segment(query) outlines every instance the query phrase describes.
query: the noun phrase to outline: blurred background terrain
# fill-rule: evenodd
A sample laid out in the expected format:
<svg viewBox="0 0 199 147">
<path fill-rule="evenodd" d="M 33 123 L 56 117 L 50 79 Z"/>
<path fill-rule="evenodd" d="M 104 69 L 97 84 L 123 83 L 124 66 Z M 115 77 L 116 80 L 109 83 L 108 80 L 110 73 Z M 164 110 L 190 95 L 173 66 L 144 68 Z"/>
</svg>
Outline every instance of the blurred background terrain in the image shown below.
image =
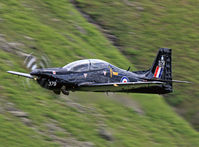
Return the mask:
<svg viewBox="0 0 199 147">
<path fill-rule="evenodd" d="M 175 1 L 166 0 L 161 2 L 157 1 L 149 1 L 143 0 L 139 1 L 127 0 L 103 0 L 99 1 L 95 0 L 61 0 L 57 1 L 53 0 L 0 0 L 0 125 L 0 146 L 97 146 L 199 146 L 199 133 L 195 130 L 199 129 L 199 105 L 198 95 L 199 73 L 198 66 L 199 57 L 198 40 L 199 36 L 198 27 L 198 16 L 199 12 L 197 8 L 196 1 L 192 0 L 186 1 Z M 10 70 L 25 72 L 30 71 L 24 63 L 25 58 L 24 55 L 31 54 L 39 61 L 44 56 L 48 58 L 50 67 L 61 67 L 68 63 L 78 59 L 93 58 L 97 58 L 102 59 L 122 68 L 127 69 L 129 65 L 135 70 L 148 69 L 151 65 L 159 47 L 167 47 L 173 49 L 173 75 L 174 79 L 186 80 L 193 82 L 193 85 L 175 85 L 174 93 L 165 96 L 140 94 L 113 94 L 107 95 L 103 93 L 82 93 L 84 92 L 71 93 L 69 97 L 62 95 L 58 96 L 49 91 L 42 88 L 33 81 L 27 81 L 23 78 L 9 75 L 5 71 Z"/>
<path fill-rule="evenodd" d="M 194 83 L 191 85 L 175 85 L 174 94 L 170 95 L 165 99 L 168 103 L 177 108 L 177 112 L 183 116 L 194 125 L 195 128 L 199 129 L 199 90 L 198 92 L 199 84 L 199 67 L 198 69 L 199 53 L 198 44 L 199 38 L 198 25 L 199 21 L 197 20 L 199 13 L 197 5 L 194 5 L 198 2 L 194 0 L 184 1 L 175 1 L 165 0 L 164 2 L 154 1 L 147 1 L 143 0 L 139 1 L 129 0 L 117 0 L 95 1 L 89 0 L 85 1 L 81 0 L 76 0 L 75 2 L 77 6 L 81 8 L 81 10 L 87 14 L 98 24 L 109 31 L 114 37 L 114 43 L 129 60 L 139 69 L 146 69 L 150 66 L 156 52 L 157 52 L 157 48 L 164 47 L 173 48 L 173 79 L 185 79 Z"/>
</svg>

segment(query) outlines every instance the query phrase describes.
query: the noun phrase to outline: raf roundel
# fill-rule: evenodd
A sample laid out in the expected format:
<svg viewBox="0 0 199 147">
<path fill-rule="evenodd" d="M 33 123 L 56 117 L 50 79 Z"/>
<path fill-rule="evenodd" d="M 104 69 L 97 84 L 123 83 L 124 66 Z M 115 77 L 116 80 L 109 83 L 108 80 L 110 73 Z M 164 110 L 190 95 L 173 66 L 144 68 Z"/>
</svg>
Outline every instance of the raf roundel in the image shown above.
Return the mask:
<svg viewBox="0 0 199 147">
<path fill-rule="evenodd" d="M 127 83 L 129 81 L 127 77 L 122 77 L 121 82 L 123 83 Z"/>
</svg>

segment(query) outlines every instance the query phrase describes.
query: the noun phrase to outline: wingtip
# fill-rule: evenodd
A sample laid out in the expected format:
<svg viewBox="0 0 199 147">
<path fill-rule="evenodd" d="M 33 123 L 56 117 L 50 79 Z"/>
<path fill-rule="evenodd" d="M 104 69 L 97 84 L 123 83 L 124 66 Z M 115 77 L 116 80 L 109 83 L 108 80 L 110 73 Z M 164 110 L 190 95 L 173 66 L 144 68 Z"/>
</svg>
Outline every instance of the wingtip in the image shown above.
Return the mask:
<svg viewBox="0 0 199 147">
<path fill-rule="evenodd" d="M 20 76 L 33 79 L 34 77 L 31 75 L 27 73 L 23 73 L 14 71 L 6 71 L 11 74 Z"/>
<path fill-rule="evenodd" d="M 12 73 L 14 71 L 5 71 L 8 73 Z"/>
<path fill-rule="evenodd" d="M 14 71 L 7 71 L 7 73 L 14 74 L 16 72 Z"/>
</svg>

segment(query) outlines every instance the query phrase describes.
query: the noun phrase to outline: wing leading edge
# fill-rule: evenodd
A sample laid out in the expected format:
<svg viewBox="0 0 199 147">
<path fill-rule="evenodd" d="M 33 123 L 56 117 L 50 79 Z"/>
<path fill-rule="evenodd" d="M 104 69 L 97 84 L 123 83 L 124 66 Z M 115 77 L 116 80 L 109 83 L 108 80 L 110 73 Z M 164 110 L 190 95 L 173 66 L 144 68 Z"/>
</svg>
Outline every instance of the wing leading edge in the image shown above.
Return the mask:
<svg viewBox="0 0 199 147">
<path fill-rule="evenodd" d="M 12 71 L 6 71 L 9 73 L 15 75 L 21 76 L 32 79 L 35 78 L 29 74 L 25 73 L 18 72 Z"/>
<path fill-rule="evenodd" d="M 124 91 L 128 91 L 134 89 L 147 87 L 152 86 L 159 86 L 163 84 L 164 84 L 164 82 L 156 81 L 149 81 L 143 82 L 139 81 L 141 82 L 135 82 L 119 83 L 83 83 L 79 84 L 79 90 L 86 91 L 101 92 L 108 91 L 115 92 Z"/>
</svg>

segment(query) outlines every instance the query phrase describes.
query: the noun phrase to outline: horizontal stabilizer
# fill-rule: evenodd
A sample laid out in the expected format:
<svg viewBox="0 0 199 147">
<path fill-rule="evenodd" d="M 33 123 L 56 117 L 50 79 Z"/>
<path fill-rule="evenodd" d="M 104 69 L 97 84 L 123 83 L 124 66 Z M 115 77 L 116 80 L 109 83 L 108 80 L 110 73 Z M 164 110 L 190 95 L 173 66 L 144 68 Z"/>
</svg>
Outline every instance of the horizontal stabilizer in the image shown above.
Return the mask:
<svg viewBox="0 0 199 147">
<path fill-rule="evenodd" d="M 172 82 L 179 83 L 185 83 L 189 84 L 193 82 L 185 81 L 173 80 L 172 81 Z"/>
<path fill-rule="evenodd" d="M 18 72 L 12 71 L 7 71 L 8 73 L 16 75 L 21 76 L 32 79 L 35 78 L 29 74 L 25 73 Z"/>
</svg>

